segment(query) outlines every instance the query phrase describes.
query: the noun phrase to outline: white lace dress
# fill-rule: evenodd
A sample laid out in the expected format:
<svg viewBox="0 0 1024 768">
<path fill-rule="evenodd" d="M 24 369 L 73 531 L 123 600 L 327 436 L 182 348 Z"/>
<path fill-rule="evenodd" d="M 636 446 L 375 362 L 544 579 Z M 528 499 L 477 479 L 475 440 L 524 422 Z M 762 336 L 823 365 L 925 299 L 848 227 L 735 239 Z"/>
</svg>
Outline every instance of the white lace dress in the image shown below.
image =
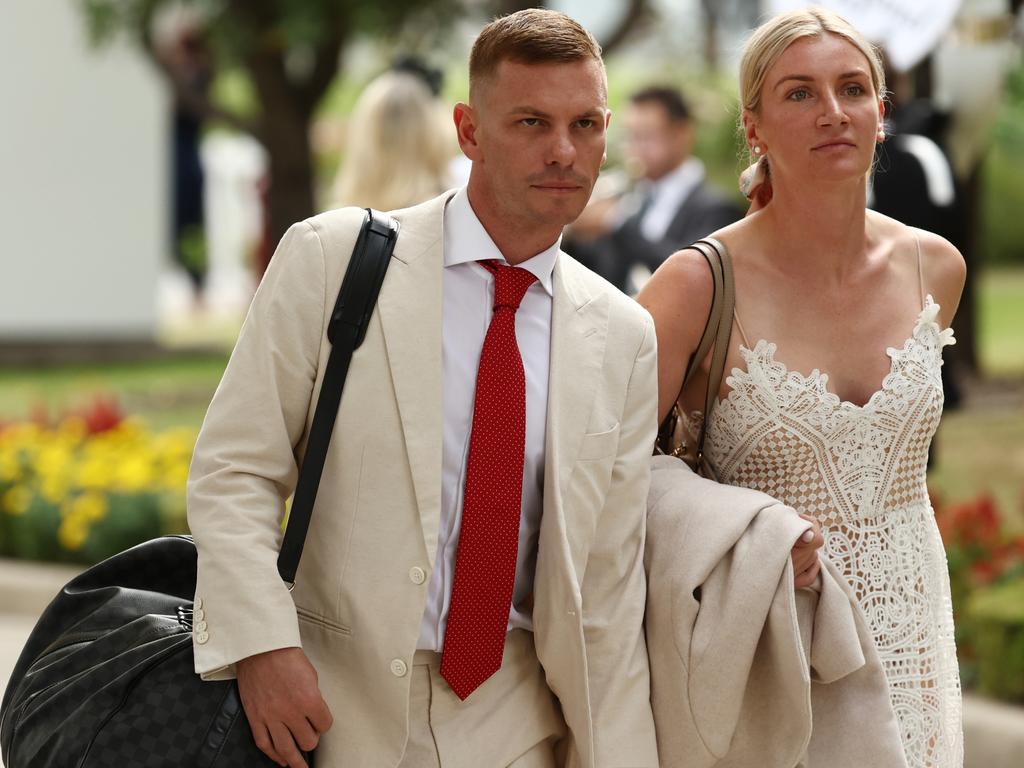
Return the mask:
<svg viewBox="0 0 1024 768">
<path fill-rule="evenodd" d="M 734 369 L 726 380 L 732 391 L 716 406 L 709 423 L 705 452 L 723 482 L 761 490 L 802 512 L 817 516 L 825 536 L 825 553 L 848 578 L 869 621 L 888 680 L 892 704 L 899 720 L 910 768 L 961 768 L 963 759 L 960 690 L 946 558 L 927 493 L 926 468 L 929 446 L 941 415 L 943 396 L 940 374 L 942 346 L 954 343 L 951 330 L 939 330 L 937 305 L 928 296 L 912 333 L 901 348 L 888 348 L 892 368 L 877 391 L 864 406 L 842 401 L 827 389 L 827 375 L 815 370 L 806 377 L 775 360 L 776 345 L 763 340 L 739 348 L 747 370 Z"/>
</svg>

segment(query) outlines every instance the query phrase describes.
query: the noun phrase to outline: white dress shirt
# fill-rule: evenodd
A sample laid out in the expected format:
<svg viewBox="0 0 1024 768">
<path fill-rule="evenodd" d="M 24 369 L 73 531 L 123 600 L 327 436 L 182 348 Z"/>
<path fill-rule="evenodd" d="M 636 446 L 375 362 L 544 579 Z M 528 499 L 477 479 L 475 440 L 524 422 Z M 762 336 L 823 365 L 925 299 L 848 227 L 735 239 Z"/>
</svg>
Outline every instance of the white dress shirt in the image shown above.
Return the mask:
<svg viewBox="0 0 1024 768">
<path fill-rule="evenodd" d="M 662 239 L 684 202 L 703 180 L 705 176 L 704 164 L 698 159 L 691 156 L 675 169 L 659 179 L 648 184 L 648 193 L 653 197 L 639 224 L 640 232 L 648 241 L 655 242 Z"/>
<path fill-rule="evenodd" d="M 442 652 L 458 547 L 478 364 L 493 309 L 493 275 L 475 262 L 490 258 L 508 264 L 477 217 L 464 187 L 447 203 L 443 220 L 443 416 L 442 501 L 437 551 L 417 648 Z M 531 606 L 538 535 L 542 511 L 553 270 L 562 238 L 551 247 L 516 266 L 532 272 L 538 279 L 527 290 L 516 314 L 515 329 L 524 368 L 526 388 L 526 423 L 523 482 L 519 545 L 509 627 L 533 630 Z"/>
</svg>

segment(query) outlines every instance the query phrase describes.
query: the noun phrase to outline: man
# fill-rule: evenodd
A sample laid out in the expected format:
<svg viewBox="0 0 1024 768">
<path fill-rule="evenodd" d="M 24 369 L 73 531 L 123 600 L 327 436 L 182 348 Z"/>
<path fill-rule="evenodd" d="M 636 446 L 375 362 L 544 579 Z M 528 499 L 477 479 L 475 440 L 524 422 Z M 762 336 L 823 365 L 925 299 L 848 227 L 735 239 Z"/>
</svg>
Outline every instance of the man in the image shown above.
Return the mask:
<svg viewBox="0 0 1024 768">
<path fill-rule="evenodd" d="M 614 202 L 600 200 L 593 203 L 572 227 L 573 242 L 566 247 L 570 253 L 606 277 L 622 290 L 633 293 L 639 288 L 629 276 L 635 266 L 651 273 L 672 253 L 741 218 L 742 210 L 707 183 L 703 163 L 692 155 L 695 136 L 690 110 L 678 88 L 656 86 L 644 89 L 633 95 L 626 114 L 626 161 L 643 179 L 635 191 Z"/>
<path fill-rule="evenodd" d="M 255 299 L 196 445 L 189 490 L 189 517 L 199 552 L 197 599 L 204 627 L 194 635 L 196 668 L 206 679 L 237 676 L 241 698 L 259 746 L 282 765 L 303 766 L 299 750 L 317 747 L 317 768 L 369 766 L 657 766 L 643 632 L 645 503 L 657 400 L 655 335 L 646 312 L 559 251 L 561 229 L 583 210 L 602 163 L 609 116 L 601 51 L 589 33 L 562 13 L 529 9 L 494 21 L 477 38 L 470 60 L 470 99 L 453 111 L 458 138 L 473 167 L 467 187 L 394 214 L 401 230 L 374 316 L 349 373 L 293 593 L 275 573 L 283 501 L 294 485 L 327 354 L 325 326 L 363 215 L 357 208 L 332 211 L 292 226 L 279 247 Z"/>
</svg>

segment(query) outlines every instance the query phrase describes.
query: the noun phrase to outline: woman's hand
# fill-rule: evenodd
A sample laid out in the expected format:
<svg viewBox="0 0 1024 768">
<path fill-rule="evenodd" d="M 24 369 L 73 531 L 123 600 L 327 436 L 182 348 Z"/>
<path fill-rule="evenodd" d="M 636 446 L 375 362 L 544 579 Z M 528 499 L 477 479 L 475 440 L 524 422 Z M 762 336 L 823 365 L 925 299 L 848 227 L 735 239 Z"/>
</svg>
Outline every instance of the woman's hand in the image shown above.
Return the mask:
<svg viewBox="0 0 1024 768">
<path fill-rule="evenodd" d="M 801 513 L 800 517 L 811 523 L 812 527 L 803 533 L 791 550 L 791 556 L 793 564 L 795 588 L 799 589 L 811 586 L 817 577 L 820 570 L 820 562 L 818 558 L 818 549 L 824 545 L 824 539 L 819 524 L 813 516 Z"/>
</svg>

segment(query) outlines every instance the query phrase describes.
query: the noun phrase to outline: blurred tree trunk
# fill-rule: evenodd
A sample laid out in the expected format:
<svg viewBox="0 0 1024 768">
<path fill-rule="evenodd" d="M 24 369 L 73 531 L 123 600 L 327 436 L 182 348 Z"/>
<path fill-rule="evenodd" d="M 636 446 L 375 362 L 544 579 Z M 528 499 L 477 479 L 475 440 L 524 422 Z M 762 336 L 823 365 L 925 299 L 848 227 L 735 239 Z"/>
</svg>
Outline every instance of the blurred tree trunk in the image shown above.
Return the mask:
<svg viewBox="0 0 1024 768">
<path fill-rule="evenodd" d="M 261 274 L 271 251 L 290 225 L 316 213 L 314 175 L 310 131 L 315 109 L 340 71 L 339 58 L 346 43 L 358 34 L 394 34 L 413 18 L 422 19 L 428 14 L 430 23 L 441 26 L 465 11 L 460 0 L 376 0 L 371 5 L 358 0 L 220 0 L 216 3 L 196 0 L 79 0 L 94 44 L 109 42 L 124 29 L 137 39 L 169 82 L 179 103 L 204 122 L 217 122 L 255 137 L 267 151 L 269 167 L 266 189 L 265 258 L 255 268 Z M 215 42 L 218 55 L 215 68 L 242 67 L 258 95 L 258 114 L 254 117 L 241 116 L 219 106 L 206 91 L 196 91 L 153 38 L 156 15 L 176 5 L 197 8 L 196 19 Z"/>
<path fill-rule="evenodd" d="M 608 56 L 620 47 L 633 31 L 650 13 L 650 0 L 626 0 L 626 6 L 616 24 L 614 28 L 599 40 L 604 56 Z M 496 0 L 494 7 L 496 15 L 504 15 L 529 8 L 544 7 L 546 2 L 531 2 L 527 0 Z"/>
<path fill-rule="evenodd" d="M 704 12 L 704 36 L 703 55 L 706 68 L 710 70 L 717 69 L 719 61 L 719 50 L 718 37 L 720 22 L 719 17 L 720 9 L 714 0 L 702 0 L 701 4 Z"/>
<path fill-rule="evenodd" d="M 648 0 L 628 0 L 628 4 L 616 27 L 602 42 L 602 48 L 605 56 L 609 55 L 623 44 L 638 25 L 652 14 Z"/>
</svg>

